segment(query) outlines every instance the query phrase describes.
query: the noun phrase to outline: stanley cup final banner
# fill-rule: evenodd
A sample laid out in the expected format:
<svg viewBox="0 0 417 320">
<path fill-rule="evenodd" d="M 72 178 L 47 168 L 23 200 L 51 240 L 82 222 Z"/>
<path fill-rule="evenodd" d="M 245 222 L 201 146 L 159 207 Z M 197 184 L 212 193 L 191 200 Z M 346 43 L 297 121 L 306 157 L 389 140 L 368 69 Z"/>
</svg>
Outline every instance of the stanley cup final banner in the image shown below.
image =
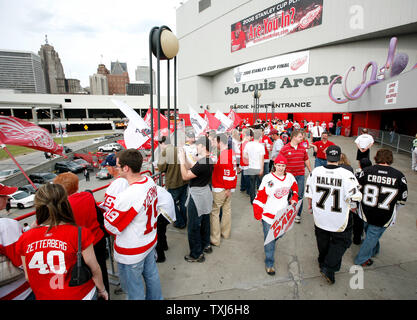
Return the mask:
<svg viewBox="0 0 417 320">
<path fill-rule="evenodd" d="M 322 24 L 323 0 L 284 0 L 268 8 L 262 10 L 246 18 L 231 25 L 231 52 L 233 52 L 278 38 Z"/>
</svg>

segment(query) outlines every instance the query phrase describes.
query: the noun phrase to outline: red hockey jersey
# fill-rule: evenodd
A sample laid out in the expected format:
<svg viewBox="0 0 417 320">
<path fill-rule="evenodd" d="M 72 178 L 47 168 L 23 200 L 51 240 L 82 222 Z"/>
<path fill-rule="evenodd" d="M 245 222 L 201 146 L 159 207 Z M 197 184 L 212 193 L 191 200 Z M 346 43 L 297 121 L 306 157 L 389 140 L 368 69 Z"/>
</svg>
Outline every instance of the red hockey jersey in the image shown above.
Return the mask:
<svg viewBox="0 0 417 320">
<path fill-rule="evenodd" d="M 235 189 L 237 183 L 236 164 L 236 158 L 234 152 L 230 149 L 226 149 L 221 152 L 219 157 L 214 167 L 212 177 L 212 186 L 214 192 L 219 192 L 225 189 Z"/>
</svg>

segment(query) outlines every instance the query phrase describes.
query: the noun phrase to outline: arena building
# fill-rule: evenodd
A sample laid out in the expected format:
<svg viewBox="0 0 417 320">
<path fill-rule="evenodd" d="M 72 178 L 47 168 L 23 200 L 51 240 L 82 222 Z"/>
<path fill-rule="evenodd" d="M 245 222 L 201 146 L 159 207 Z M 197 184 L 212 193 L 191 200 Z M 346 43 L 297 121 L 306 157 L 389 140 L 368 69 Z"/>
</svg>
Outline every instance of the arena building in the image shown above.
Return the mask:
<svg viewBox="0 0 417 320">
<path fill-rule="evenodd" d="M 178 106 L 182 117 L 188 120 L 189 107 L 202 114 L 206 108 L 212 114 L 218 110 L 227 114 L 232 109 L 251 122 L 254 109 L 253 93 L 258 89 L 261 94 L 259 101 L 260 119 L 275 117 L 282 119 L 307 120 L 332 120 L 343 119 L 346 134 L 356 134 L 359 126 L 377 129 L 396 128 L 397 132 L 412 135 L 417 132 L 417 124 L 414 120 L 417 116 L 417 91 L 411 87 L 417 82 L 417 71 L 414 67 L 417 62 L 417 2 L 413 0 L 358 0 L 354 1 L 330 0 L 189 0 L 177 9 L 177 34 L 180 46 L 178 57 Z M 356 69 L 350 72 L 346 82 L 347 91 L 351 93 L 361 83 L 363 70 L 370 61 L 375 62 L 368 70 L 366 82 L 370 81 L 372 67 L 376 71 L 383 67 L 387 60 L 391 37 L 397 37 L 396 53 L 406 53 L 409 60 L 404 70 L 398 75 L 391 77 L 387 71 L 384 80 L 374 77 L 376 84 L 369 86 L 360 98 L 343 103 L 342 80 L 338 78 L 332 89 L 336 102 L 332 101 L 329 96 L 330 82 L 339 75 L 343 75 L 353 65 Z"/>
</svg>

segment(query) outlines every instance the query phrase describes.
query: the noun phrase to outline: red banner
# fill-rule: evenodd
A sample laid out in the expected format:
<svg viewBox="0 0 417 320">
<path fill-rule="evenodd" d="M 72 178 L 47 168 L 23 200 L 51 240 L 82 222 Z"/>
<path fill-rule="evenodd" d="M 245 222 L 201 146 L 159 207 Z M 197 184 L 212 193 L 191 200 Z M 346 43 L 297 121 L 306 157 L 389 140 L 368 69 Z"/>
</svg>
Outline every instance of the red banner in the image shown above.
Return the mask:
<svg viewBox="0 0 417 320">
<path fill-rule="evenodd" d="M 0 116 L 0 142 L 4 144 L 21 146 L 61 155 L 63 151 L 63 147 L 55 143 L 48 130 L 42 128 L 30 122 L 10 116 Z"/>
<path fill-rule="evenodd" d="M 237 113 L 232 110 L 231 110 L 228 116 L 228 118 L 232 120 L 233 122 L 233 123 L 228 130 L 229 131 L 233 130 L 235 128 L 240 125 L 243 121 L 244 120 L 240 118 Z"/>
<path fill-rule="evenodd" d="M 231 52 L 235 52 L 243 49 L 288 35 L 297 32 L 301 32 L 305 30 L 322 24 L 323 0 L 289 0 L 291 1 L 281 0 L 274 5 L 257 12 L 248 17 L 237 22 L 231 25 Z"/>
<path fill-rule="evenodd" d="M 205 116 L 205 120 L 206 120 L 208 124 L 208 128 L 211 130 L 217 130 L 221 124 L 221 121 L 218 119 L 213 115 L 206 110 L 204 112 Z"/>
</svg>

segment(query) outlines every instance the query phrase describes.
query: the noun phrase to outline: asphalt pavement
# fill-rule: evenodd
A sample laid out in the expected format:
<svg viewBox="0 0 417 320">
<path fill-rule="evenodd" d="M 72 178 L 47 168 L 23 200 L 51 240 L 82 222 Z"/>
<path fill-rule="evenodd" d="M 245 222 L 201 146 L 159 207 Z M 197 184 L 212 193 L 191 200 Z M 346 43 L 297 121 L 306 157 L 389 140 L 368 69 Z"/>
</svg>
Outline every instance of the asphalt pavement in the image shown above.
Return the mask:
<svg viewBox="0 0 417 320">
<path fill-rule="evenodd" d="M 177 300 L 239 300 L 243 299 L 256 300 L 352 300 L 417 299 L 417 251 L 415 247 L 417 240 L 416 215 L 417 195 L 417 173 L 411 170 L 411 155 L 403 153 L 398 154 L 394 153 L 394 167 L 402 171 L 408 179 L 409 196 L 406 205 L 399 212 L 396 224 L 388 229 L 381 238 L 381 252 L 375 257 L 373 266 L 363 268 L 354 266 L 353 260 L 360 247 L 354 244 L 345 252 L 341 269 L 336 275 L 336 283 L 330 286 L 320 274 L 317 259 L 318 254 L 314 230 L 314 223 L 312 215 L 308 214 L 306 200 L 304 206 L 301 223 L 296 225 L 276 244 L 275 260 L 276 276 L 269 276 L 264 269 L 263 235 L 261 223 L 254 219 L 249 197 L 237 189 L 232 198 L 232 233 L 230 239 L 222 239 L 220 247 L 213 247 L 213 253 L 205 255 L 206 259 L 204 263 L 189 263 L 184 260 L 184 256 L 189 253 L 189 249 L 186 229 L 176 229 L 170 224 L 167 229 L 168 249 L 165 262 L 158 265 L 164 299 Z M 354 169 L 358 167 L 353 137 L 332 137 L 328 138 L 339 145 L 351 161 Z M 87 182 L 80 175 L 80 190 L 93 189 L 111 182 L 112 180 L 97 181 L 91 174 L 91 181 Z M 115 300 L 125 299 L 125 294 L 114 294 L 119 286 L 111 285 L 111 298 Z M 10 217 L 16 217 L 24 212 L 13 208 Z M 94 195 L 97 201 L 101 200 L 104 194 L 104 189 Z M 375 144 L 371 150 L 371 160 L 380 146 Z M 111 276 L 111 282 L 117 284 L 117 278 Z M 0 216 L 6 216 L 3 209 Z M 312 164 L 314 158 L 310 156 Z"/>
</svg>

